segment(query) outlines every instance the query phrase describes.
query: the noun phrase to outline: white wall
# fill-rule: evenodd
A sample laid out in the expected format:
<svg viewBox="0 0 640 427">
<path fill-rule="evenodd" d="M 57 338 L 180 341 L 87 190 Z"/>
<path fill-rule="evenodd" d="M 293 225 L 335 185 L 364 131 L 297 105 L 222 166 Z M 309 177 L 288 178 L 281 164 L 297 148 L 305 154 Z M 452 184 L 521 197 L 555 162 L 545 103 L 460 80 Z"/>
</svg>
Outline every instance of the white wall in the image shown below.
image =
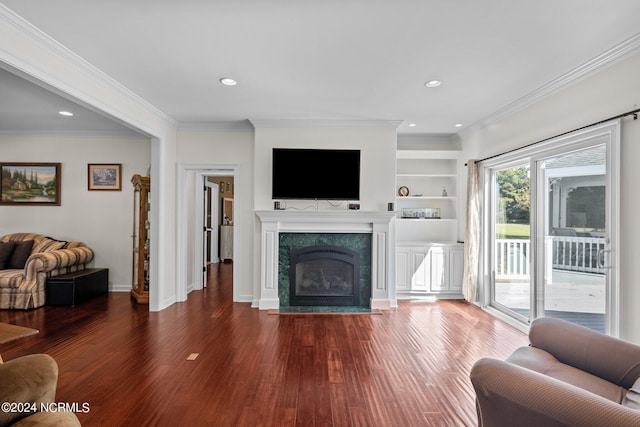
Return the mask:
<svg viewBox="0 0 640 427">
<path fill-rule="evenodd" d="M 136 173 L 144 175 L 150 163 L 150 139 L 93 137 L 78 137 L 4 136 L 0 137 L 0 149 L 2 162 L 61 162 L 61 206 L 0 206 L 0 235 L 16 232 L 35 232 L 63 240 L 84 242 L 95 251 L 94 267 L 109 268 L 109 290 L 129 291 L 131 287 L 131 265 L 133 198 L 133 188 L 130 182 L 131 176 Z M 88 191 L 88 163 L 122 163 L 122 191 Z"/>
<path fill-rule="evenodd" d="M 255 209 L 273 209 L 273 201 L 271 197 L 271 177 L 272 151 L 273 147 L 286 148 L 361 149 L 361 179 L 360 198 L 361 210 L 380 211 L 387 209 L 387 203 L 394 201 L 395 187 L 396 127 L 389 126 L 376 128 L 257 128 L 255 134 Z M 319 209 L 324 210 L 335 209 L 327 202 L 320 202 Z M 305 200 L 300 206 L 316 205 Z M 346 210 L 346 203 L 337 208 Z M 331 173 L 330 165 L 327 165 L 327 173 Z"/>
<path fill-rule="evenodd" d="M 463 159 L 486 157 L 512 149 L 635 109 L 640 105 L 640 53 L 635 55 L 546 98 L 500 121 L 466 131 L 462 135 Z M 640 221 L 636 218 L 640 208 L 640 200 L 637 196 L 637 184 L 640 180 L 640 170 L 634 158 L 640 157 L 640 121 L 627 118 L 622 121 L 621 198 L 621 243 L 620 247 L 621 323 L 620 335 L 624 339 L 640 344 L 640 311 L 636 309 L 640 304 L 640 265 L 637 261 L 640 257 Z"/>
<path fill-rule="evenodd" d="M 178 134 L 177 163 L 183 167 L 188 166 L 196 166 L 203 169 L 218 166 L 237 166 L 239 175 L 235 178 L 234 185 L 234 249 L 241 255 L 234 260 L 234 301 L 251 301 L 253 297 L 253 273 L 252 269 L 253 261 L 252 257 L 253 249 L 253 192 L 254 170 L 253 166 L 254 144 L 254 131 L 220 131 L 198 130 L 180 130 Z M 195 233 L 199 232 L 188 226 L 187 253 L 187 285 L 192 285 L 198 278 L 193 277 L 191 269 L 195 249 Z M 193 212 L 194 204 L 188 206 L 185 220 L 193 222 L 192 218 L 199 213 Z M 179 190 L 184 191 L 194 200 L 195 189 L 188 188 Z M 193 186 L 202 184 L 192 179 L 187 183 Z"/>
<path fill-rule="evenodd" d="M 395 200 L 395 184 L 397 135 L 396 128 L 391 126 L 365 128 L 307 128 L 257 128 L 255 132 L 255 144 L 254 205 L 256 210 L 273 210 L 273 199 L 271 199 L 271 187 L 272 151 L 273 147 L 286 148 L 318 148 L 329 149 L 336 148 L 361 150 L 360 193 L 360 204 L 363 211 L 381 211 L 387 209 L 387 203 Z M 255 307 L 260 293 L 261 225 L 258 218 L 254 216 L 254 238 L 253 257 Z M 346 203 L 336 207 L 326 202 L 320 201 L 317 206 L 319 210 L 347 209 Z M 313 201 L 288 201 L 287 205 L 302 208 L 316 205 Z M 391 277 L 395 277 L 395 249 L 388 253 Z M 329 166 L 326 173 L 332 173 Z"/>
<path fill-rule="evenodd" d="M 260 247 L 259 228 L 254 209 L 272 209 L 271 188 L 271 148 L 277 147 L 330 148 L 352 148 L 361 150 L 361 173 L 362 177 L 361 202 L 363 210 L 386 210 L 387 202 L 392 201 L 395 193 L 395 166 L 396 128 L 386 127 L 382 128 L 329 128 L 261 129 L 247 131 L 179 130 L 178 137 L 177 161 L 182 169 L 188 166 L 203 169 L 218 166 L 237 166 L 239 173 L 235 180 L 234 209 L 235 240 L 234 245 L 239 256 L 234 261 L 234 301 L 251 301 L 258 296 Z M 188 236 L 187 251 L 187 272 L 189 284 L 198 279 L 190 273 L 195 241 L 195 231 L 186 224 Z M 185 221 L 197 215 L 188 206 Z M 187 185 L 198 185 L 195 181 L 186 179 Z M 330 209 L 331 205 L 321 204 L 321 209 Z M 185 194 L 193 194 L 193 190 L 187 187 Z M 347 209 L 345 204 L 340 209 Z"/>
<path fill-rule="evenodd" d="M 151 237 L 152 241 L 150 275 L 150 300 L 149 309 L 153 311 L 161 310 L 175 302 L 175 257 L 176 192 L 175 178 L 176 122 L 79 57 L 23 20 L 6 8 L 0 8 L 0 62 L 2 66 L 17 72 L 59 93 L 63 93 L 83 104 L 102 112 L 116 120 L 124 123 L 146 135 L 152 136 L 151 157 L 153 188 L 155 195 L 152 201 L 151 224 Z"/>
</svg>

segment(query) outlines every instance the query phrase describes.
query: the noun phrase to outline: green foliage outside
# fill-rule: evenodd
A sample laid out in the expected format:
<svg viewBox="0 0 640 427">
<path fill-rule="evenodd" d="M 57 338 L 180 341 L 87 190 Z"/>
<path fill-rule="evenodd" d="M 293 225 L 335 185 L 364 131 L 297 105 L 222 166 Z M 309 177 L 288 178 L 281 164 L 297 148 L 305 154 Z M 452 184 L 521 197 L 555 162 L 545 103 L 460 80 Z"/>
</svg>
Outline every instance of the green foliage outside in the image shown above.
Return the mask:
<svg viewBox="0 0 640 427">
<path fill-rule="evenodd" d="M 530 212 L 530 186 L 529 169 L 526 167 L 516 167 L 496 172 L 496 180 L 499 193 L 499 215 L 498 222 L 510 224 L 529 224 Z"/>
</svg>

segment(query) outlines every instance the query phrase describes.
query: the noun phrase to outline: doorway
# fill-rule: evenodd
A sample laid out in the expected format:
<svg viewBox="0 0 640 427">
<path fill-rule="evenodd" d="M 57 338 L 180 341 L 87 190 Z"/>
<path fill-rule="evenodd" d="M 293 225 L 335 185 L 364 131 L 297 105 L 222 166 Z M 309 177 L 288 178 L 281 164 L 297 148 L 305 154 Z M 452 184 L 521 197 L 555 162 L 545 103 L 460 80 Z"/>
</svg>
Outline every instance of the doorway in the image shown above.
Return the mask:
<svg viewBox="0 0 640 427">
<path fill-rule="evenodd" d="M 177 273 L 179 279 L 177 285 L 177 301 L 186 301 L 189 292 L 204 289 L 206 277 L 207 253 L 211 253 L 211 262 L 218 260 L 214 254 L 218 246 L 215 242 L 215 236 L 211 236 L 211 251 L 207 252 L 207 216 L 211 213 L 212 219 L 211 228 L 217 230 L 219 235 L 219 228 L 213 224 L 213 209 L 220 213 L 219 218 L 222 218 L 222 203 L 218 203 L 218 207 L 214 208 L 213 200 L 208 214 L 206 210 L 208 206 L 208 192 L 213 199 L 213 186 L 217 187 L 218 193 L 215 201 L 221 201 L 224 195 L 229 196 L 225 180 L 224 194 L 220 183 L 214 182 L 219 178 L 225 177 L 233 179 L 233 187 L 229 182 L 229 190 L 233 189 L 234 198 L 237 202 L 238 174 L 238 166 L 220 165 L 180 165 L 178 176 L 178 210 L 177 215 L 178 225 L 178 258 Z M 234 302 L 239 300 L 237 287 L 233 285 Z M 237 264 L 232 262 L 232 277 L 236 275 Z M 236 240 L 237 229 L 233 227 L 232 232 L 232 239 Z M 232 248 L 232 260 L 236 250 Z M 237 223 L 237 213 L 233 216 Z"/>
<path fill-rule="evenodd" d="M 619 122 L 615 121 L 590 130 L 575 133 L 526 150 L 495 158 L 483 164 L 487 212 L 485 225 L 489 238 L 485 244 L 490 272 L 487 288 L 489 306 L 524 324 L 538 317 L 558 317 L 616 337 L 619 327 L 618 291 L 619 257 L 618 202 L 619 180 Z"/>
<path fill-rule="evenodd" d="M 204 177 L 203 228 L 204 233 L 203 240 L 203 287 L 206 287 L 207 277 L 207 271 L 211 264 L 222 262 L 233 263 L 234 214 L 233 207 L 235 186 L 233 176 L 213 176 L 209 175 Z"/>
</svg>

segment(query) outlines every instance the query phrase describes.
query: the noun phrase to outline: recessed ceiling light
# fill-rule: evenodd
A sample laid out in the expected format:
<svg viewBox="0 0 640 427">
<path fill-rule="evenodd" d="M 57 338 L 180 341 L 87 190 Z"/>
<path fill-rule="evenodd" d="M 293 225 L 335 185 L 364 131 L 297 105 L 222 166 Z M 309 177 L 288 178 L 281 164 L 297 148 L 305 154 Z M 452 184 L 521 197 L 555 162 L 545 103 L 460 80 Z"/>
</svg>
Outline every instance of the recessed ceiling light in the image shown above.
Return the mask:
<svg viewBox="0 0 640 427">
<path fill-rule="evenodd" d="M 460 123 L 458 123 L 454 125 L 456 126 L 454 127 L 458 128 L 462 127 L 462 124 Z"/>
<path fill-rule="evenodd" d="M 219 80 L 221 84 L 228 86 L 235 86 L 237 83 L 237 81 L 231 78 L 222 78 Z"/>
<path fill-rule="evenodd" d="M 59 114 L 63 116 L 70 117 L 75 115 L 73 113 L 69 111 L 63 110 L 64 111 L 59 111 Z"/>
<path fill-rule="evenodd" d="M 414 127 L 417 125 L 414 123 L 409 123 L 408 127 L 409 126 L 410 127 Z"/>
<path fill-rule="evenodd" d="M 425 84 L 426 87 L 432 88 L 440 86 L 443 83 L 441 82 L 443 81 L 434 79 L 434 80 L 427 81 Z"/>
</svg>

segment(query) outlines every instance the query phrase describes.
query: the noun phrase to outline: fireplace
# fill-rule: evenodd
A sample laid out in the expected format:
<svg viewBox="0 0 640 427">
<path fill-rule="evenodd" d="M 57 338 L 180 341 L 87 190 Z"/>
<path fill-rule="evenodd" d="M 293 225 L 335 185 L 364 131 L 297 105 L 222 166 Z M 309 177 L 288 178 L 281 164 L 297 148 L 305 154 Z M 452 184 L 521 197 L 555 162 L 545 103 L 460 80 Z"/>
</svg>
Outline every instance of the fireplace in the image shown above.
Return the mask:
<svg viewBox="0 0 640 427">
<path fill-rule="evenodd" d="M 328 245 L 316 245 L 292 251 L 290 255 L 289 282 L 289 305 L 294 306 L 360 306 L 360 266 L 359 253 L 344 247 Z"/>
<path fill-rule="evenodd" d="M 290 306 L 289 298 L 290 286 L 290 253 L 303 248 L 321 245 L 329 245 L 352 249 L 359 253 L 360 266 L 359 271 L 359 291 L 360 309 L 388 309 L 395 306 L 395 297 L 390 286 L 390 276 L 393 271 L 391 261 L 393 254 L 391 246 L 393 239 L 390 221 L 396 216 L 394 212 L 380 212 L 341 210 L 322 211 L 264 210 L 255 212 L 260 221 L 261 246 L 259 291 L 254 297 L 252 306 L 262 309 L 274 309 L 287 310 Z M 295 306 L 299 310 L 315 310 L 319 307 Z M 346 310 L 351 310 L 355 307 L 341 306 Z"/>
</svg>

